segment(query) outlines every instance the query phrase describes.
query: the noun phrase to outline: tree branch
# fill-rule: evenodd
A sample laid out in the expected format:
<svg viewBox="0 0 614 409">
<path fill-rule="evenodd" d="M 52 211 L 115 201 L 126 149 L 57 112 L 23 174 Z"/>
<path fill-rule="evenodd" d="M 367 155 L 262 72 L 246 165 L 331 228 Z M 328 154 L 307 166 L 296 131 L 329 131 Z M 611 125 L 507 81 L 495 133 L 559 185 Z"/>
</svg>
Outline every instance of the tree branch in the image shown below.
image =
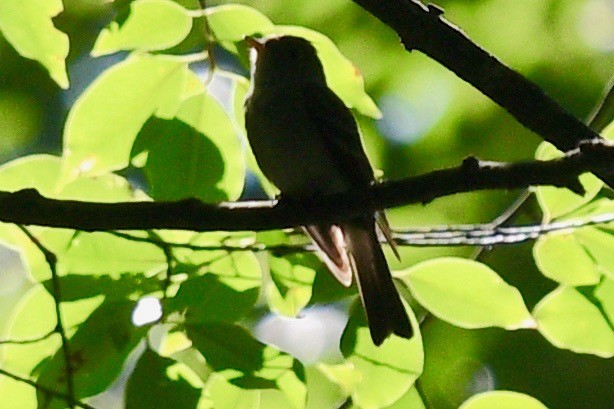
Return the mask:
<svg viewBox="0 0 614 409">
<path fill-rule="evenodd" d="M 310 197 L 299 200 L 262 201 L 213 204 L 205 204 L 193 198 L 172 202 L 97 203 L 44 198 L 35 189 L 25 189 L 14 193 L 0 192 L 0 221 L 19 224 L 70 228 L 85 231 L 166 229 L 179 229 L 195 231 L 230 231 L 278 229 L 321 222 L 336 222 L 381 209 L 415 203 L 427 203 L 438 197 L 465 192 L 489 189 L 515 189 L 538 185 L 551 185 L 568 188 L 581 194 L 583 190 L 576 177 L 585 172 L 600 172 L 611 171 L 614 166 L 614 147 L 598 141 L 582 144 L 579 148 L 562 158 L 548 161 L 533 161 L 508 164 L 491 162 L 481 162 L 474 158 L 468 158 L 458 167 L 439 170 L 407 179 L 377 183 L 368 190 L 321 197 Z"/>
<path fill-rule="evenodd" d="M 358 4 L 394 30 L 399 36 L 407 51 L 418 50 L 437 61 L 463 79 L 506 110 L 523 125 L 554 145 L 562 151 L 568 151 L 578 147 L 581 142 L 599 139 L 599 135 L 581 121 L 562 108 L 558 103 L 546 95 L 541 88 L 504 64 L 491 54 L 473 42 L 458 28 L 442 17 L 443 10 L 434 5 L 424 6 L 419 0 L 353 0 Z M 614 188 L 614 173 L 610 171 L 606 174 L 600 175 L 610 186 Z"/>
</svg>

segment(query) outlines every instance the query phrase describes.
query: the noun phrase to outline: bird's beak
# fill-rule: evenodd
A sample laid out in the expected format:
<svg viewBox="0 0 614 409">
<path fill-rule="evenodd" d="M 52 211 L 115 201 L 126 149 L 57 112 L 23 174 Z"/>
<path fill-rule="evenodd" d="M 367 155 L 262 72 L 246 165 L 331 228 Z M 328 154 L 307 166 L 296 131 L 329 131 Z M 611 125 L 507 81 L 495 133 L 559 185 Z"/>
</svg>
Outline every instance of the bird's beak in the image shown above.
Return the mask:
<svg viewBox="0 0 614 409">
<path fill-rule="evenodd" d="M 251 36 L 247 36 L 244 38 L 249 48 L 253 49 L 258 53 L 263 50 L 264 46 L 264 42 L 260 39 Z"/>
</svg>

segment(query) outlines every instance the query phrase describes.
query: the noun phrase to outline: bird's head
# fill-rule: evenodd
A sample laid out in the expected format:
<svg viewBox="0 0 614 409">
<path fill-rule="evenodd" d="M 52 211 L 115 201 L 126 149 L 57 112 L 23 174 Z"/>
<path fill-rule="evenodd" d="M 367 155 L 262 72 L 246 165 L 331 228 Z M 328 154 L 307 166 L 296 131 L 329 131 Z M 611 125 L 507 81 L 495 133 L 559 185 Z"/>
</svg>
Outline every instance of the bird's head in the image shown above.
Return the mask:
<svg viewBox="0 0 614 409">
<path fill-rule="evenodd" d="M 252 76 L 256 81 L 269 82 L 287 78 L 295 80 L 312 79 L 324 80 L 324 71 L 314 46 L 306 39 L 294 36 L 271 36 L 258 39 L 251 37 L 246 37 L 246 41 L 251 50 L 250 55 L 252 70 Z"/>
</svg>

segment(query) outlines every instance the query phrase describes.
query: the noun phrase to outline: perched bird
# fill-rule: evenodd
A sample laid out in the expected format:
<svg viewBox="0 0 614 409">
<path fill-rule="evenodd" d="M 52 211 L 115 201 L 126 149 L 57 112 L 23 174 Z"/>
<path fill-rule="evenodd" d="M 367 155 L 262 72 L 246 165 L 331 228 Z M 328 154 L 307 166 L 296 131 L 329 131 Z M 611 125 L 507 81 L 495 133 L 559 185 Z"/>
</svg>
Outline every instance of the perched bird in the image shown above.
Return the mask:
<svg viewBox="0 0 614 409">
<path fill-rule="evenodd" d="M 262 39 L 246 38 L 252 57 L 251 90 L 246 101 L 246 126 L 248 139 L 258 164 L 263 173 L 280 191 L 282 197 L 301 198 L 318 194 L 331 194 L 367 189 L 374 181 L 374 174 L 362 146 L 359 131 L 352 113 L 327 85 L 323 68 L 313 45 L 305 39 L 292 36 L 277 36 Z M 392 333 L 407 338 L 412 337 L 412 327 L 393 281 L 376 233 L 376 215 L 367 215 L 343 223 L 309 225 L 304 227 L 318 248 L 320 257 L 338 280 L 347 287 L 355 276 L 374 344 L 379 345 Z M 382 216 L 378 221 L 385 235 L 390 236 L 387 222 Z"/>
</svg>

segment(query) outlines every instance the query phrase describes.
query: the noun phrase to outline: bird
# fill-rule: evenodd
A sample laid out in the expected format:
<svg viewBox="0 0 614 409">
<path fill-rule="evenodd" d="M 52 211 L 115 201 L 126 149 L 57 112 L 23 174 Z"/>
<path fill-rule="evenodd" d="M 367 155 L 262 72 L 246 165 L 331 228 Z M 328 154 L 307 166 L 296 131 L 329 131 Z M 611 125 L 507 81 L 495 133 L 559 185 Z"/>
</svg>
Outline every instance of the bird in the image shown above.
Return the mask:
<svg viewBox="0 0 614 409">
<path fill-rule="evenodd" d="M 250 50 L 251 84 L 245 101 L 245 124 L 248 141 L 260 169 L 268 180 L 278 188 L 282 198 L 300 199 L 314 195 L 341 194 L 355 190 L 367 190 L 374 182 L 374 174 L 363 147 L 358 126 L 351 111 L 327 85 L 324 70 L 315 47 L 305 38 L 288 35 L 277 35 L 260 38 L 245 37 Z M 394 283 L 377 235 L 376 222 L 392 246 L 390 229 L 382 213 L 356 217 L 350 220 L 332 224 L 324 223 L 302 226 L 318 249 L 318 254 L 330 271 L 343 286 L 350 287 L 354 276 L 366 315 L 372 341 L 378 347 L 393 333 L 404 338 L 411 338 L 413 334 L 411 323 Z"/>
</svg>

